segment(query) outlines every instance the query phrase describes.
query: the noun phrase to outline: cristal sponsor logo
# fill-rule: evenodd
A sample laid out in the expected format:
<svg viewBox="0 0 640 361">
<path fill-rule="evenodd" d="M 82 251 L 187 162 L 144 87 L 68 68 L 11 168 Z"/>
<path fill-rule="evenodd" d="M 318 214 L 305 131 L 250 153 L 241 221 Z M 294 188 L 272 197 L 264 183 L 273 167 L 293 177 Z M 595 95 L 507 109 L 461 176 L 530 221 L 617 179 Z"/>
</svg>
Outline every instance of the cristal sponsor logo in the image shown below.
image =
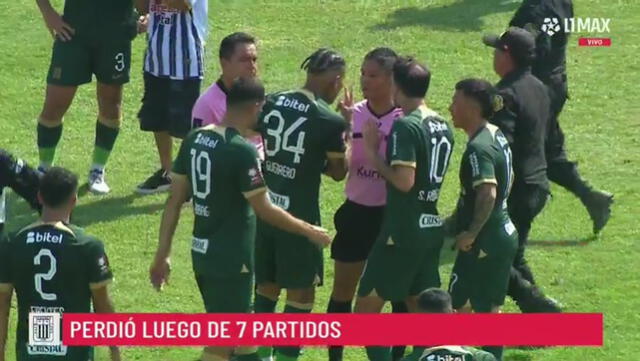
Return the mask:
<svg viewBox="0 0 640 361">
<path fill-rule="evenodd" d="M 297 111 L 306 113 L 309 110 L 310 104 L 306 104 L 302 102 L 300 102 L 296 99 L 290 99 L 285 96 L 281 95 L 276 102 L 276 106 L 279 107 L 283 107 L 292 109 Z"/>
<path fill-rule="evenodd" d="M 282 195 L 269 191 L 269 195 L 271 200 L 273 204 L 285 210 L 289 209 L 290 204 L 290 200 L 289 196 Z"/>
<path fill-rule="evenodd" d="M 26 244 L 39 243 L 49 243 L 58 244 L 62 243 L 62 238 L 63 238 L 61 234 L 52 234 L 48 232 L 41 233 L 39 232 L 27 232 Z"/>
<path fill-rule="evenodd" d="M 203 254 L 206 254 L 208 249 L 209 241 L 208 239 L 193 237 L 192 242 L 192 251 Z"/>
<path fill-rule="evenodd" d="M 423 214 L 420 216 L 419 223 L 419 227 L 422 228 L 429 228 L 442 226 L 442 221 L 440 217 L 436 215 L 428 214 Z"/>
</svg>

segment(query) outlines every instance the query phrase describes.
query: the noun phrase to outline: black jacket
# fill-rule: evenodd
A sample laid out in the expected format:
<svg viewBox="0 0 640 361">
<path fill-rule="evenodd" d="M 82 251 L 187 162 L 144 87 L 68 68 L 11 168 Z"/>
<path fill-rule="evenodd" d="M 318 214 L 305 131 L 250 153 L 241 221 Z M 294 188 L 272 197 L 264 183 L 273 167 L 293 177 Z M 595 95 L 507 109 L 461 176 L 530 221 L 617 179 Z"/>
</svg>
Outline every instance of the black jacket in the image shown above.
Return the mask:
<svg viewBox="0 0 640 361">
<path fill-rule="evenodd" d="M 509 25 L 524 28 L 533 33 L 536 38 L 536 59 L 532 67 L 532 73 L 541 80 L 546 83 L 552 75 L 562 74 L 566 74 L 566 51 L 569 34 L 564 32 L 564 25 L 565 19 L 574 17 L 572 0 L 525 0 L 516 12 Z M 560 31 L 551 35 L 541 30 L 546 19 L 553 19 L 557 19 Z"/>
<path fill-rule="evenodd" d="M 545 138 L 549 116 L 549 99 L 546 86 L 538 79 L 532 75 L 529 69 L 520 69 L 512 72 L 505 76 L 496 86 L 504 102 L 504 107 L 492 118 L 491 122 L 500 128 L 508 140 L 513 154 L 514 182 L 518 184 L 537 184 L 548 190 L 547 165 L 545 157 Z"/>
<path fill-rule="evenodd" d="M 39 184 L 39 178 L 37 172 L 23 162 L 22 160 L 14 158 L 11 154 L 0 148 L 0 194 L 2 194 L 5 187 L 9 187 L 28 202 L 33 209 L 41 209 L 37 199 L 37 195 Z M 0 233 L 2 230 L 3 223 L 0 222 Z"/>
</svg>

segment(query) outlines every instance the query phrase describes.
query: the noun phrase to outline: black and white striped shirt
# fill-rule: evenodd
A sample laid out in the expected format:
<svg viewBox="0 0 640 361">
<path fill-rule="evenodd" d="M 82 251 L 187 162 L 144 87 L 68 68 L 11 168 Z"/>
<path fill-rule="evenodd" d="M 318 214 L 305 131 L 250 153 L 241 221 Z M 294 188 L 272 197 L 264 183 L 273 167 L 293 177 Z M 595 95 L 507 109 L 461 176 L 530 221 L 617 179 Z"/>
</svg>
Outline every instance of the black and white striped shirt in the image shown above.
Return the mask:
<svg viewBox="0 0 640 361">
<path fill-rule="evenodd" d="M 148 27 L 148 42 L 144 62 L 144 71 L 158 77 L 167 77 L 178 80 L 198 78 L 202 79 L 204 72 L 204 44 L 207 34 L 207 26 L 208 0 L 189 0 L 193 7 L 187 12 L 179 12 L 162 5 L 159 0 L 150 0 Z"/>
</svg>

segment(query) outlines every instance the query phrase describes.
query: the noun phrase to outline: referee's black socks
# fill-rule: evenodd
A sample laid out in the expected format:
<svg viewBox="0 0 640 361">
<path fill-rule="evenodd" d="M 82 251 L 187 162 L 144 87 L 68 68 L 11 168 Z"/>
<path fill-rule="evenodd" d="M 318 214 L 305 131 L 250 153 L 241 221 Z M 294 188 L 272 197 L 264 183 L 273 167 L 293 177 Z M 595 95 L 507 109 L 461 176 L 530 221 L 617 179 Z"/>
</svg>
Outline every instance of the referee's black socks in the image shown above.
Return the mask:
<svg viewBox="0 0 640 361">
<path fill-rule="evenodd" d="M 337 301 L 333 299 L 330 299 L 327 309 L 327 313 L 352 313 L 352 301 Z M 328 351 L 329 355 L 329 361 L 342 361 L 344 348 L 343 346 L 330 346 Z"/>
</svg>

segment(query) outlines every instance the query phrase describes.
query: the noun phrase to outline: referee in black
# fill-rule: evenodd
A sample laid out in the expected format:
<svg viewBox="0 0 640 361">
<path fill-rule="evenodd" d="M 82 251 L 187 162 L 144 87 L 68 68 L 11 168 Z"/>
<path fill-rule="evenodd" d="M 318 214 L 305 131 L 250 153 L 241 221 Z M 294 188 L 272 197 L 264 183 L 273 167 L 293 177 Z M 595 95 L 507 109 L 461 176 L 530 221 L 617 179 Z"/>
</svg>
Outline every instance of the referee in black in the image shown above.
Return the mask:
<svg viewBox="0 0 640 361">
<path fill-rule="evenodd" d="M 40 209 L 40 205 L 37 199 L 37 194 L 39 186 L 39 176 L 37 172 L 20 159 L 16 158 L 11 154 L 5 150 L 0 148 L 0 236 L 3 234 L 4 224 L 6 220 L 5 207 L 5 197 L 4 188 L 8 187 L 12 189 L 29 203 L 32 208 L 36 209 Z"/>
<path fill-rule="evenodd" d="M 500 36 L 485 36 L 483 40 L 485 44 L 494 48 L 494 69 L 501 79 L 495 87 L 503 100 L 503 107 L 491 121 L 501 129 L 508 141 L 512 152 L 514 179 L 511 193 L 507 202 L 510 217 L 519 234 L 519 247 L 515 257 L 509 284 L 509 294 L 516 302 L 523 312 L 560 312 L 559 306 L 551 299 L 544 296 L 535 285 L 535 280 L 525 258 L 525 249 L 533 220 L 543 208 L 549 196 L 549 184 L 547 176 L 547 164 L 545 156 L 545 139 L 550 109 L 550 102 L 546 86 L 538 79 L 531 74 L 531 65 L 535 56 L 535 40 L 532 34 L 523 28 L 512 27 Z"/>
<path fill-rule="evenodd" d="M 574 194 L 580 199 L 586 208 L 592 220 L 594 233 L 599 233 L 609 220 L 613 201 L 613 194 L 595 189 L 579 175 L 576 163 L 569 160 L 566 153 L 564 135 L 558 121 L 558 117 L 568 97 L 568 91 L 566 65 L 566 52 L 569 33 L 564 33 L 564 20 L 574 16 L 572 0 L 525 0 L 515 14 L 509 25 L 524 28 L 534 34 L 536 41 L 536 57 L 532 65 L 532 74 L 542 81 L 548 88 L 550 99 L 551 110 L 546 139 L 546 157 L 548 165 L 547 172 L 549 180 L 560 185 Z M 546 18 L 548 23 L 554 18 L 561 27 L 546 32 L 542 30 Z"/>
</svg>

